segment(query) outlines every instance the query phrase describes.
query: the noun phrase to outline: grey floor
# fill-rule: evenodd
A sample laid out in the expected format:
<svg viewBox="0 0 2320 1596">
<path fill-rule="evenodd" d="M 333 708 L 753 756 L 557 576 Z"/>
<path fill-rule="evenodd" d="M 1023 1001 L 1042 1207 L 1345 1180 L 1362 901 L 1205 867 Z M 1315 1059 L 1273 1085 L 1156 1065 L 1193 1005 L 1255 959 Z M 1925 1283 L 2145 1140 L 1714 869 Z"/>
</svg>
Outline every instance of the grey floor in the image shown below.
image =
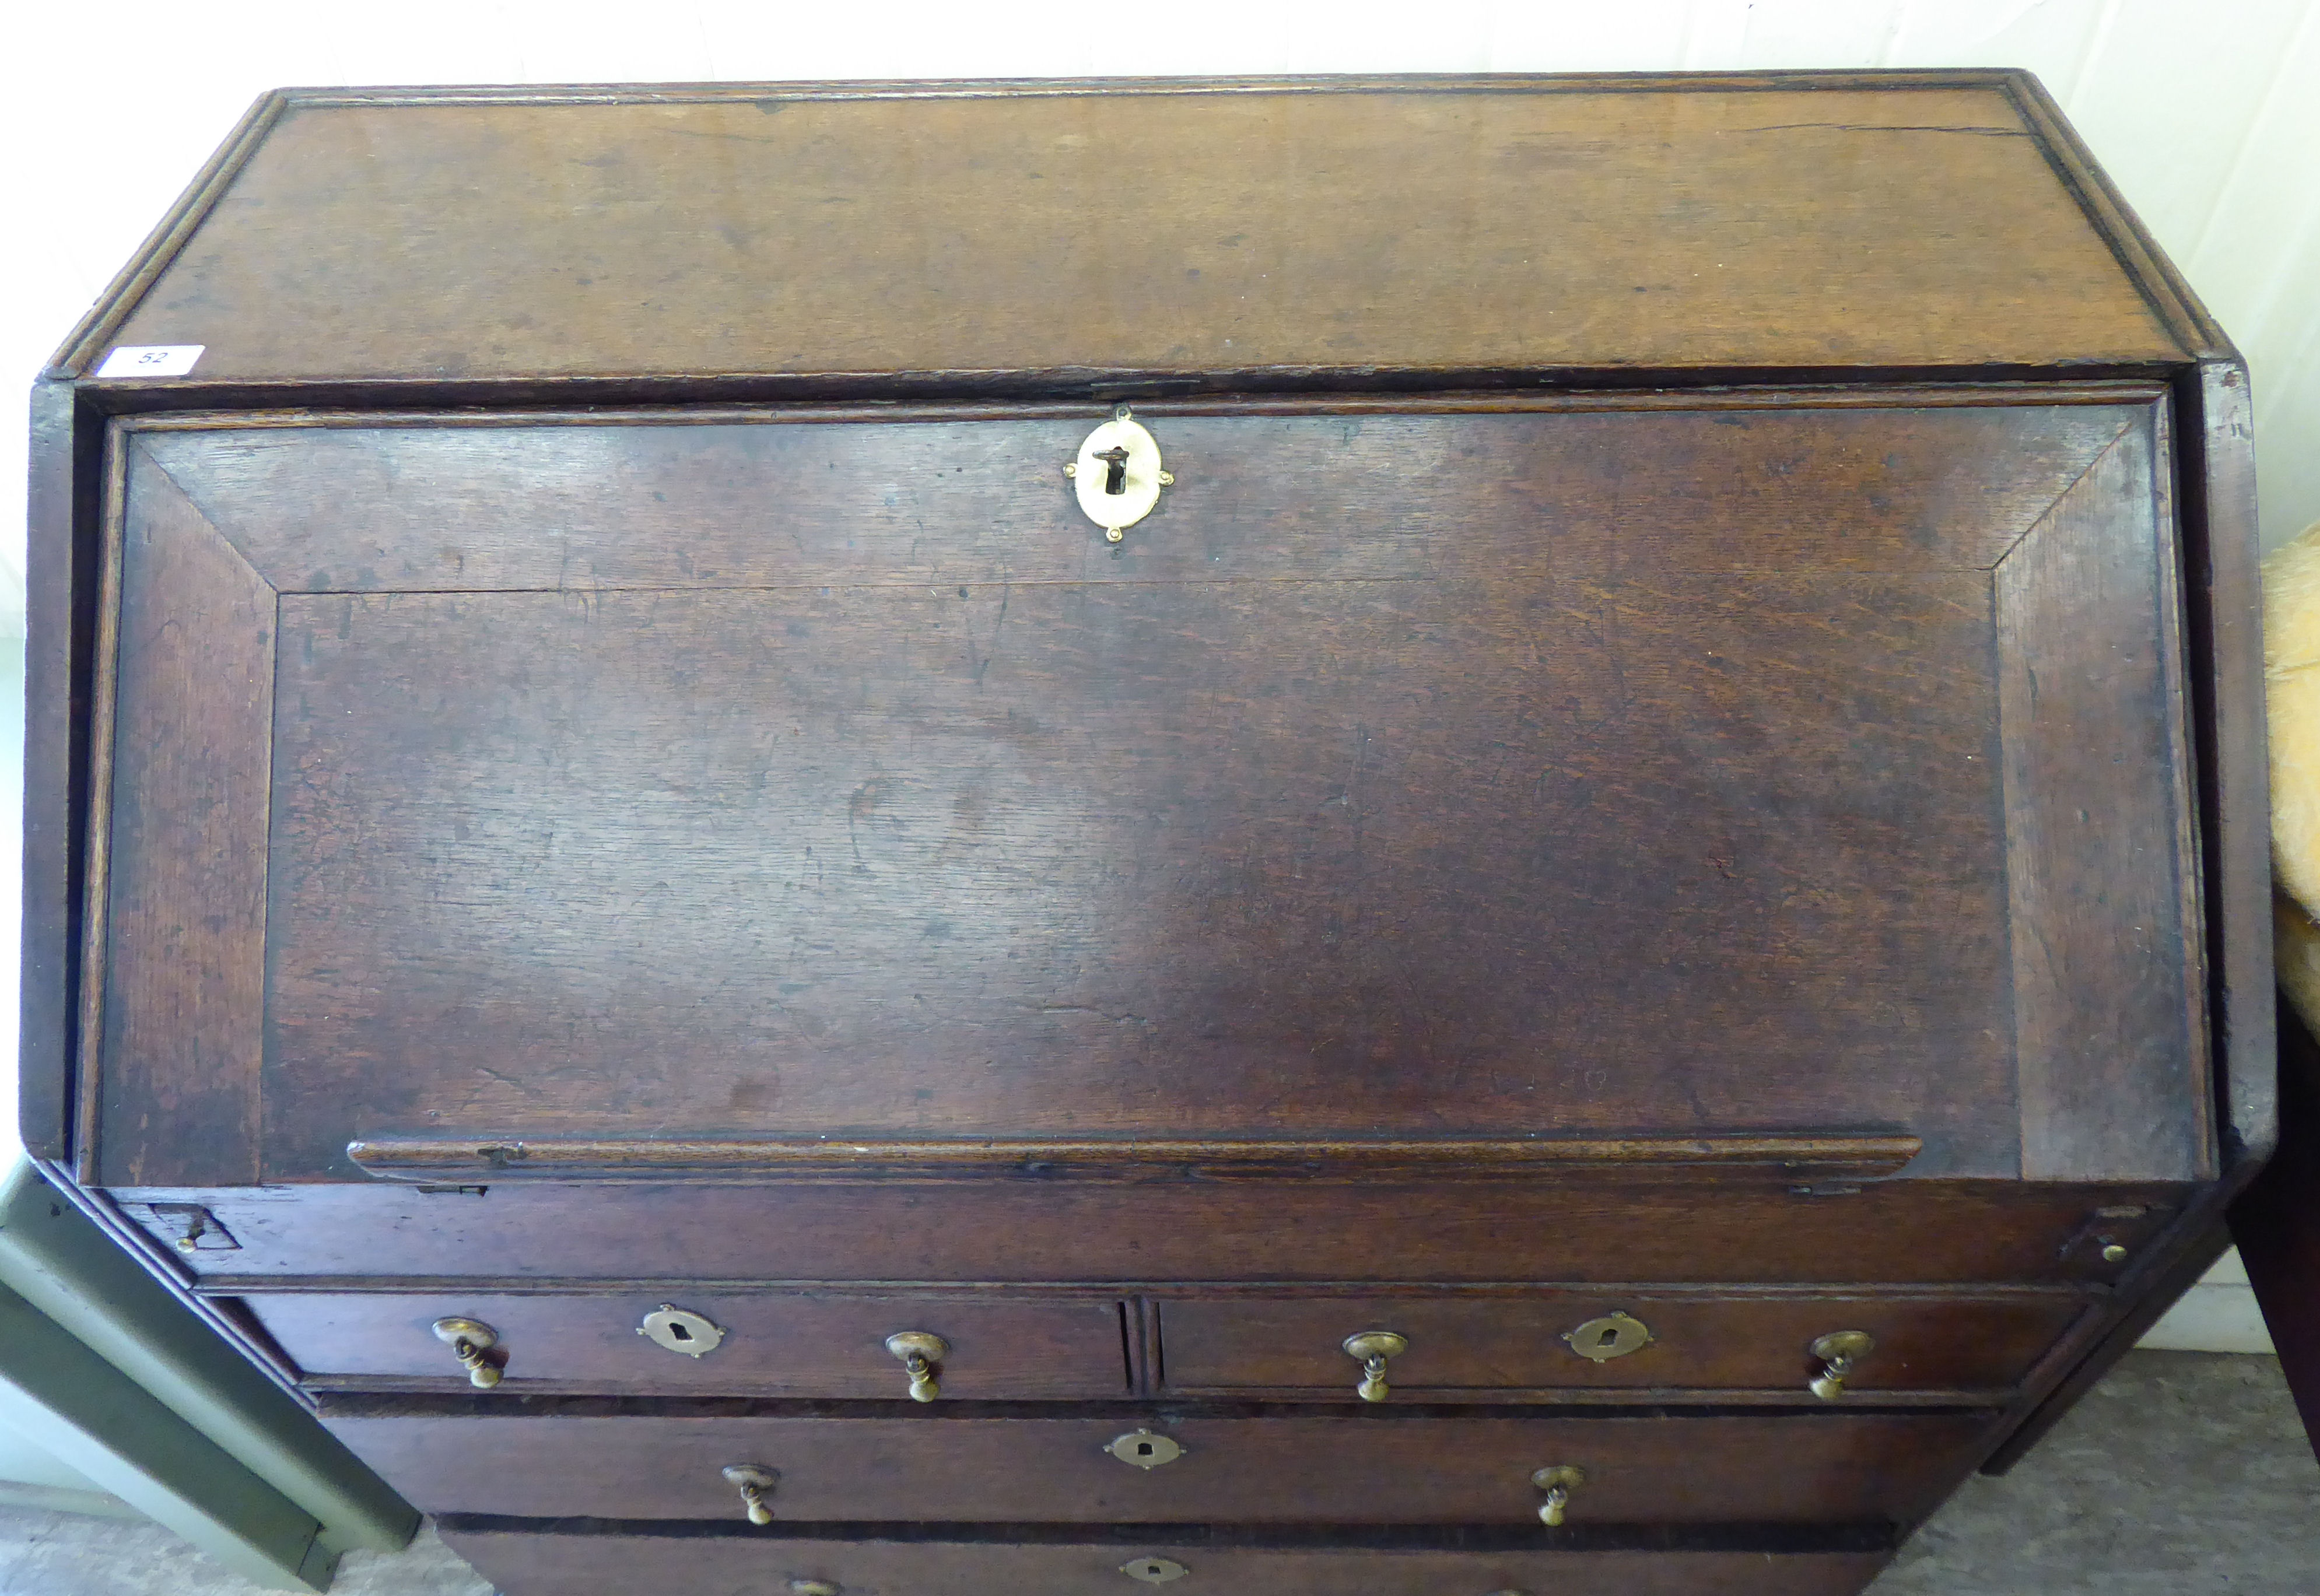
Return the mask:
<svg viewBox="0 0 2320 1596">
<path fill-rule="evenodd" d="M 2131 1356 L 2008 1477 L 1975 1480 L 1914 1538 L 1871 1596 L 2311 1596 L 2320 1591 L 2320 1466 L 2301 1431 L 2274 1358 L 2142 1351 Z M 166 1532 L 149 1525 L 0 1509 L 0 1596 L 253 1596 L 258 1588 L 219 1571 Z M 352 1554 L 334 1590 L 343 1596 L 488 1596 L 489 1589 L 428 1534 L 401 1555 Z"/>
</svg>

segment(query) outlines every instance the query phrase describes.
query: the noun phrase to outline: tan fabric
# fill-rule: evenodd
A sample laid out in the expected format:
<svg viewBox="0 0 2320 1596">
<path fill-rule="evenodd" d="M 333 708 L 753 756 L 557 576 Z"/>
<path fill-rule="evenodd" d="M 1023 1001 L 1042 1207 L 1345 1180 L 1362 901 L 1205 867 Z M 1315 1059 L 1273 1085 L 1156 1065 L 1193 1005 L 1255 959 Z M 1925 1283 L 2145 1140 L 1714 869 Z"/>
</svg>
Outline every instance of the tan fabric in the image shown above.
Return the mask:
<svg viewBox="0 0 2320 1596">
<path fill-rule="evenodd" d="M 2278 970 L 2282 989 L 2308 1024 L 2320 1029 L 2320 522 L 2273 551 L 2264 561 L 2264 631 L 2270 769 Z"/>
</svg>

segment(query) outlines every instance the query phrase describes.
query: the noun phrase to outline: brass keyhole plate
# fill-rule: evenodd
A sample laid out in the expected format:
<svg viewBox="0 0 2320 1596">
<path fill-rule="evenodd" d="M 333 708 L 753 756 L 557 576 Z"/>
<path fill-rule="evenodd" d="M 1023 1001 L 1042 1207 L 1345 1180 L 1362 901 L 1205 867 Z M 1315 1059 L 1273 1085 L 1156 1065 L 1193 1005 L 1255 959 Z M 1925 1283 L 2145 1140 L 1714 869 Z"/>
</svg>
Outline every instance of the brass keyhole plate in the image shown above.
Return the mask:
<svg viewBox="0 0 2320 1596">
<path fill-rule="evenodd" d="M 1652 1341 L 1652 1333 L 1643 1322 L 1620 1310 L 1592 1319 L 1563 1334 L 1563 1338 L 1578 1356 L 1600 1363 L 1637 1352 Z"/>
<path fill-rule="evenodd" d="M 1113 419 L 1096 427 L 1081 445 L 1076 458 L 1068 469 L 1081 510 L 1115 543 L 1126 529 L 1145 519 L 1157 504 L 1162 488 L 1174 480 L 1163 468 L 1159 448 L 1152 434 L 1121 406 Z M 1120 491 L 1108 491 L 1116 481 Z M 1126 450 L 1123 461 L 1115 451 Z"/>
<path fill-rule="evenodd" d="M 704 1317 L 664 1302 L 657 1310 L 646 1315 L 637 1332 L 666 1350 L 698 1358 L 717 1348 L 727 1332 Z"/>
<path fill-rule="evenodd" d="M 1183 1455 L 1184 1448 L 1173 1438 L 1143 1428 L 1118 1437 L 1106 1449 L 1120 1461 L 1140 1469 L 1149 1470 L 1174 1461 Z"/>
<path fill-rule="evenodd" d="M 1166 1557 L 1137 1557 L 1121 1565 L 1121 1572 L 1138 1582 L 1153 1584 L 1165 1583 L 1183 1577 L 1191 1571 L 1184 1565 Z"/>
</svg>

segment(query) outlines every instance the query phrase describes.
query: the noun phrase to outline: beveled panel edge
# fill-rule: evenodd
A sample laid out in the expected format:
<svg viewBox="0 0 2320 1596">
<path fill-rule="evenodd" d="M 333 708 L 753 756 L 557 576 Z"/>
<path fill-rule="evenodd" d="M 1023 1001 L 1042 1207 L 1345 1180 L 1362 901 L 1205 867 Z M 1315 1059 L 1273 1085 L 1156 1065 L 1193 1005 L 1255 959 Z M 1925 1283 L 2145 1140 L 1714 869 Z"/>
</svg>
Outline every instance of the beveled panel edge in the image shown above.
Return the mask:
<svg viewBox="0 0 2320 1596">
<path fill-rule="evenodd" d="M 705 1179 L 1071 1179 L 1115 1181 L 1315 1178 L 1367 1181 L 1401 1177 L 1499 1179 L 1582 1167 L 1700 1166 L 1760 1171 L 1768 1178 L 1790 1181 L 1800 1175 L 1876 1178 L 1898 1173 L 1924 1146 L 1915 1136 L 1873 1133 L 1547 1139 L 1337 1140 L 1153 1140 L 817 1138 L 810 1140 L 455 1137 L 441 1134 L 371 1138 L 349 1142 L 347 1155 L 367 1173 L 387 1179 L 418 1181 L 485 1171 L 494 1179 L 673 1181 Z"/>
<path fill-rule="evenodd" d="M 2041 80 L 2026 68 L 2000 73 L 2001 87 L 2049 166 L 2161 324 L 2191 358 L 2203 360 L 2218 356 L 2237 358 L 2229 339 L 2125 201 Z"/>
<path fill-rule="evenodd" d="M 289 87 L 275 91 L 291 104 L 304 106 L 476 104 L 594 104 L 632 103 L 673 104 L 762 100 L 928 99 L 1347 93 L 1569 93 L 1787 90 L 1804 87 L 1870 90 L 2005 88 L 2017 72 L 2009 68 L 1795 68 L 1687 72 L 1318 74 L 1027 78 L 792 80 L 659 84 L 395 86 Z"/>
<path fill-rule="evenodd" d="M 89 770 L 84 827 L 77 1002 L 71 1050 L 76 1064 L 72 1178 L 91 1188 L 105 1187 L 103 1120 L 104 1020 L 111 940 L 113 836 L 113 769 L 119 730 L 122 623 L 126 597 L 124 568 L 131 482 L 140 467 L 190 514 L 231 564 L 270 602 L 275 589 L 127 429 L 109 422 L 105 433 L 104 485 L 99 531 L 102 561 L 86 756 Z M 267 860 L 261 846 L 257 861 L 261 985 Z M 272 677 L 276 628 L 269 624 L 262 647 L 262 673 Z M 250 1185 L 259 1181 L 260 1137 L 253 1131 L 249 1147 Z M 270 769 L 271 704 L 260 715 L 265 766 Z M 249 1110 L 254 1126 L 260 1112 L 253 1075 Z M 258 829 L 264 837 L 271 821 L 261 810 Z M 170 685 L 193 691 L 205 684 L 198 680 Z"/>
<path fill-rule="evenodd" d="M 2177 526 L 2181 543 L 2182 594 L 2190 654 L 2198 664 L 2190 675 L 2190 715 L 2198 775 L 2194 797 L 2198 815 L 2200 886 L 2205 900 L 2211 1049 L 2219 1120 L 2231 1132 L 2223 1151 L 2229 1164 L 2261 1165 L 2278 1136 L 2278 1063 L 2270 847 L 2269 762 L 2266 749 L 2259 533 L 2256 521 L 2252 405 L 2246 364 L 2235 353 L 2208 358 L 2177 383 L 2173 403 L 2181 422 L 2175 457 Z"/>
<path fill-rule="evenodd" d="M 1546 413 L 1646 411 L 1869 409 L 2148 405 L 2168 397 L 2168 384 L 2145 376 L 2045 382 L 1919 379 L 1888 385 L 1772 380 L 1701 386 L 1520 390 L 1448 388 L 1420 393 L 1398 391 L 1241 394 L 1158 394 L 1133 400 L 1137 412 L 1148 417 Z M 1020 399 L 820 400 L 615 404 L 581 408 L 368 408 L 316 405 L 272 409 L 193 408 L 124 413 L 111 424 L 129 431 L 403 428 L 492 428 L 813 423 L 892 423 L 1100 419 L 1107 402 L 1027 396 Z"/>
<path fill-rule="evenodd" d="M 74 1177 L 85 1185 L 99 1184 L 100 1062 L 109 894 L 111 787 L 116 708 L 123 533 L 131 440 L 124 429 L 109 423 L 104 431 L 97 606 L 86 746 L 88 771 L 81 852 L 79 945 L 76 950 L 77 969 L 77 1011 L 67 1020 L 72 1030 L 68 1048 L 76 1065 L 72 1116 Z"/>
<path fill-rule="evenodd" d="M 2186 1102 L 2178 1103 L 2149 1076 L 2107 1080 L 2098 1095 L 2044 1047 L 2098 1007 L 2098 995 L 2146 992 L 2134 950 L 2095 937 L 2092 920 L 2073 923 L 2088 904 L 2110 900 L 2085 889 L 2089 864 L 2122 865 L 2142 840 L 2163 837 L 2165 880 L 2135 901 L 2143 911 L 2169 911 L 2182 919 L 2140 962 L 2175 952 L 2180 981 L 2204 988 L 2200 903 L 2189 879 L 2196 856 L 2180 681 L 2181 614 L 2171 574 L 2180 543 L 2169 491 L 2167 407 L 2155 404 L 2109 444 L 2016 541 L 1993 570 L 1992 615 L 1999 659 L 1996 685 L 2012 966 L 2016 1089 L 2024 1178 L 2216 1179 L 2208 1038 L 2200 992 L 2178 996 L 2168 1029 L 2182 1047 Z M 2107 707 L 2115 694 L 2108 680 L 2095 682 L 2087 649 L 2147 654 L 2168 768 L 2158 781 L 2171 815 L 2121 811 L 2107 814 L 2117 825 L 2080 841 L 2053 823 L 2074 809 L 2080 822 L 2123 790 L 2062 755 L 2083 743 L 2073 710 Z M 2107 618 L 2127 630 L 2090 642 L 2065 608 L 2092 585 L 2114 602 Z M 2130 525 L 2135 544 L 2113 550 L 2103 542 L 2113 523 Z M 2167 1124 L 2169 1109 L 2191 1111 L 2189 1127 Z M 2076 540 L 2055 546 L 2078 516 Z M 2081 503 L 2107 489 L 2117 502 Z M 2058 697 L 2063 709 L 2043 712 L 2038 706 Z M 2098 1120 L 2097 1105 L 2120 1109 Z M 2057 948 L 2062 968 L 2048 967 Z"/>
<path fill-rule="evenodd" d="M 50 358 L 42 376 L 83 378 L 96 353 L 140 304 L 145 293 L 174 260 L 182 247 L 204 222 L 292 101 L 290 94 L 277 89 L 260 95 Z"/>
</svg>

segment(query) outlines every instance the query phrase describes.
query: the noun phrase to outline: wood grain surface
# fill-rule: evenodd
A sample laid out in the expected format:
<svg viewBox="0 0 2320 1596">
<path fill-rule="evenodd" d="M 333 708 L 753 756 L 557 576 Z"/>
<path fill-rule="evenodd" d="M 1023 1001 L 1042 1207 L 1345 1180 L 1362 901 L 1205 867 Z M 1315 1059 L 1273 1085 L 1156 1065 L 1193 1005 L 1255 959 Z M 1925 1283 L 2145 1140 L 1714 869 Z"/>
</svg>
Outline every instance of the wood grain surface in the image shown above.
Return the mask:
<svg viewBox="0 0 2320 1596">
<path fill-rule="evenodd" d="M 251 1297 L 247 1308 L 280 1347 L 309 1375 L 441 1375 L 464 1383 L 462 1369 L 429 1328 L 440 1317 L 479 1319 L 498 1332 L 504 1390 L 520 1391 L 531 1380 L 585 1382 L 591 1389 L 617 1392 L 737 1392 L 908 1401 L 909 1374 L 884 1345 L 887 1336 L 911 1330 L 937 1333 L 952 1347 L 938 1372 L 942 1391 L 953 1400 L 1121 1397 L 1130 1390 L 1119 1302 L 1099 1299 L 1022 1301 L 814 1293 L 743 1297 L 672 1288 L 676 1292 L 565 1297 L 468 1292 L 440 1296 L 303 1293 Z M 697 1357 L 668 1350 L 639 1332 L 644 1318 L 666 1304 L 704 1316 L 726 1333 L 714 1348 Z"/>
<path fill-rule="evenodd" d="M 1401 1333 L 1409 1347 L 1391 1360 L 1386 1374 L 1394 1394 L 1407 1401 L 1448 1400 L 1447 1393 L 1523 1389 L 1633 1387 L 1785 1390 L 1808 1402 L 1807 1383 L 1822 1371 L 1808 1347 L 1821 1335 L 1842 1329 L 1866 1330 L 1878 1343 L 1846 1382 L 1848 1393 L 1871 1401 L 1875 1392 L 1920 1389 L 1989 1392 L 2012 1387 L 2083 1310 L 2071 1296 L 2007 1302 L 1854 1297 L 1663 1298 L 1644 1292 L 1538 1294 L 1505 1300 L 1163 1298 L 1158 1304 L 1158 1352 L 1169 1392 L 1181 1393 L 1295 1389 L 1346 1400 L 1363 1369 L 1340 1346 L 1348 1336 L 1372 1329 Z M 1617 1312 L 1646 1324 L 1653 1339 L 1638 1350 L 1599 1363 L 1581 1355 L 1575 1328 Z"/>
<path fill-rule="evenodd" d="M 2181 625 L 2173 586 L 2174 550 L 2155 533 L 2153 436 L 2143 427 L 2125 431 L 2007 556 L 1995 576 L 2004 739 L 2015 1023 L 2025 1176 L 2212 1177 L 2216 1168 L 2208 1118 L 2182 1109 L 2207 1101 L 2205 982 L 2189 807 L 2186 715 L 2172 657 Z"/>
<path fill-rule="evenodd" d="M 2183 358 L 2025 122 L 2005 77 L 1992 74 L 1817 88 L 1810 76 L 1701 82 L 1486 79 L 1364 85 L 1108 85 L 1104 95 L 962 87 L 837 96 L 777 86 L 557 96 L 292 100 L 108 341 L 204 344 L 204 380 L 412 379 L 613 374 L 1069 371 L 1212 375 L 1273 370 L 2135 363 Z"/>
<path fill-rule="evenodd" d="M 431 1192 L 399 1182 L 120 1192 L 122 1198 L 199 1202 L 228 1227 L 240 1248 L 187 1256 L 204 1276 L 258 1285 L 341 1283 L 331 1290 L 430 1277 L 450 1283 L 662 1282 L 2109 1282 L 2120 1272 L 2087 1244 L 2099 1229 L 2140 1255 L 2187 1188 L 1915 1180 L 1790 1191 L 1627 1183 L 1598 1179 L 1417 1183 L 1193 1183 L 1157 1185 L 1046 1183 L 601 1185 L 510 1184 Z M 2136 1219 L 2098 1219 L 2103 1209 L 2136 1211 Z"/>
<path fill-rule="evenodd" d="M 509 1596 L 621 1596 L 669 1582 L 680 1568 L 689 1596 L 762 1596 L 807 1580 L 829 1582 L 849 1596 L 1070 1596 L 1129 1587 L 1121 1567 L 1131 1559 L 1165 1556 L 1194 1571 L 1205 1587 L 1278 1596 L 1440 1596 L 1444 1591 L 1532 1590 L 1578 1596 L 1854 1596 L 1887 1561 L 1888 1551 L 1608 1551 L 1520 1548 L 1464 1550 L 1474 1535 L 1389 1547 L 1282 1548 L 1208 1543 L 1157 1528 L 1151 1540 L 1020 1546 L 959 1539 L 811 1539 L 772 1530 L 746 1535 L 662 1537 L 630 1532 L 540 1534 L 489 1519 L 485 1529 L 455 1519 L 440 1526 L 442 1540 Z M 1535 1523 L 1524 1535 L 1543 1541 Z"/>
<path fill-rule="evenodd" d="M 1989 573 L 2064 491 L 2127 492 L 2087 468 L 2148 412 L 2107 404 L 1702 409 L 1337 416 L 1156 415 L 1183 484 L 1179 503 L 1110 550 L 1069 504 L 1057 470 L 1078 422 L 266 429 L 154 432 L 156 457 L 285 594 L 275 748 L 266 1169 L 291 1179 L 346 1171 L 345 1143 L 366 1133 L 1028 1138 L 1366 1138 L 1397 1126 L 1443 1138 L 1900 1132 L 1923 1138 L 1917 1174 L 2016 1169 Z M 2180 1077 L 2188 1045 L 2105 1066 Z"/>
<path fill-rule="evenodd" d="M 99 1178 L 111 1183 L 167 1182 L 199 1171 L 256 1179 L 266 964 L 266 902 L 276 595 L 159 470 L 131 447 L 120 548 L 117 680 L 111 731 L 109 854 L 102 943 L 104 982 L 98 1061 Z"/>
<path fill-rule="evenodd" d="M 739 1519 L 739 1501 L 720 1469 L 750 1461 L 781 1474 L 770 1503 L 779 1519 L 1083 1523 L 1537 1524 L 1533 1471 L 1556 1463 L 1581 1466 L 1588 1476 L 1572 1499 L 1573 1523 L 1914 1522 L 1969 1469 L 1973 1443 L 1991 1424 L 1982 1414 L 1498 1418 L 954 1417 L 938 1408 L 896 1418 L 567 1416 L 565 1401 L 538 1397 L 507 1417 L 326 1417 L 330 1430 L 421 1510 L 538 1518 Z M 1184 1448 L 1176 1461 L 1146 1470 L 1122 1463 L 1106 1448 L 1142 1427 Z"/>
</svg>

